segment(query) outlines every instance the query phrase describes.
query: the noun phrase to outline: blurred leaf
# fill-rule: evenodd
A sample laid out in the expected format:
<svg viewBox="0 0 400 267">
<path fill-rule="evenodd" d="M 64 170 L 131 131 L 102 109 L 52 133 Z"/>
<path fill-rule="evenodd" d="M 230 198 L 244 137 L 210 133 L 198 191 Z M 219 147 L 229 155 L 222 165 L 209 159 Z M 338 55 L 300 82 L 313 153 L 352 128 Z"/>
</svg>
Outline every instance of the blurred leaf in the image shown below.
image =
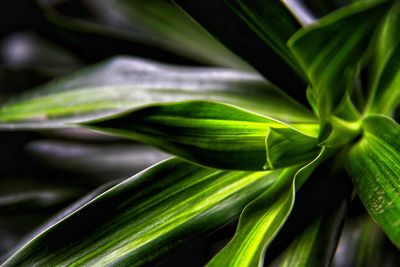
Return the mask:
<svg viewBox="0 0 400 267">
<path fill-rule="evenodd" d="M 90 10 L 91 6 L 97 7 L 96 1 L 91 1 L 92 4 L 87 1 L 59 1 L 37 0 L 31 2 L 36 4 L 30 9 L 39 14 L 33 21 L 33 28 L 40 34 L 61 45 L 71 51 L 86 63 L 93 63 L 117 55 L 139 55 L 143 57 L 174 63 L 186 64 L 193 62 L 170 52 L 163 48 L 156 45 L 155 38 L 149 32 L 145 32 L 123 19 L 121 24 L 121 15 L 116 16 L 118 21 L 115 25 L 96 16 L 101 16 L 101 12 Z M 96 49 L 93 49 L 93 44 L 96 44 Z"/>
<path fill-rule="evenodd" d="M 83 2 L 79 12 L 84 8 L 92 9 L 90 15 L 81 18 L 66 14 L 58 10 L 61 5 L 47 0 L 38 0 L 48 19 L 58 27 L 76 37 L 81 36 L 79 45 L 87 49 L 91 46 L 90 36 L 99 41 L 106 41 L 111 44 L 111 48 L 130 44 L 131 47 L 126 47 L 125 52 L 114 52 L 121 54 L 139 55 L 160 60 L 171 57 L 166 51 L 198 62 L 222 66 L 226 66 L 250 70 L 252 69 L 239 58 L 230 52 L 213 37 L 168 0 L 159 0 L 139 1 L 135 0 L 97 1 Z M 69 5 L 75 4 L 69 1 Z"/>
<path fill-rule="evenodd" d="M 2 65 L 3 64 L 8 67 L 12 67 L 16 69 L 26 68 L 28 67 L 36 69 L 54 76 L 62 74 L 75 68 L 81 65 L 79 59 L 64 48 L 45 39 L 37 35 L 36 33 L 28 31 L 17 32 L 2 39 L 0 48 Z"/>
<path fill-rule="evenodd" d="M 382 249 L 384 241 L 384 235 L 373 221 L 370 219 L 365 221 L 365 223 L 360 227 L 361 232 L 356 254 L 355 262 L 355 266 L 359 267 L 366 266 L 379 266 L 384 259 L 379 257 L 383 254 L 381 249 Z"/>
<path fill-rule="evenodd" d="M 0 255 L 1 255 L 5 254 L 11 247 L 15 245 L 20 237 L 19 234 L 11 230 L 1 227 L 0 228 L 0 237 L 1 235 L 0 242 Z M 1 256 L 0 257 L 0 263 L 1 261 Z"/>
<path fill-rule="evenodd" d="M 52 225 L 20 248 L 5 264 L 9 266 L 32 265 L 106 265 L 115 264 L 136 266 L 145 264 L 178 244 L 211 231 L 236 218 L 244 206 L 267 188 L 276 179 L 282 175 L 285 171 L 263 172 L 250 172 L 224 171 L 204 168 L 175 159 L 171 159 L 144 171 L 112 188 Z"/>
<path fill-rule="evenodd" d="M 23 91 L 48 81 L 57 76 L 73 69 L 81 65 L 80 61 L 73 55 L 61 47 L 54 44 L 40 37 L 35 33 L 28 31 L 23 31 L 8 35 L 1 39 L 0 48 L 0 103 L 8 98 L 19 94 Z"/>
<path fill-rule="evenodd" d="M 106 183 L 85 195 L 71 204 L 54 215 L 54 211 L 43 214 L 43 210 L 36 210 L 34 214 L 30 214 L 23 210 L 7 216 L 0 216 L 0 230 L 3 228 L 12 234 L 17 235 L 13 241 L 13 245 L 8 247 L 6 255 L 1 253 L 0 262 L 4 261 L 22 247 L 22 246 L 44 230 L 48 228 L 63 218 L 72 213 L 93 199 L 117 184 L 119 183 L 116 180 Z"/>
<path fill-rule="evenodd" d="M 0 128 L 4 129 L 27 128 L 33 129 L 63 127 L 79 122 L 119 112 L 124 109 L 139 107 L 154 103 L 198 99 L 204 99 L 217 100 L 236 105 L 289 122 L 294 121 L 309 122 L 315 120 L 311 112 L 284 94 L 257 75 L 244 72 L 225 69 L 211 68 L 175 67 L 128 57 L 118 57 L 91 67 L 72 73 L 41 87 L 37 88 L 18 99 L 4 104 L 0 109 Z"/>
<path fill-rule="evenodd" d="M 399 56 L 400 52 L 400 4 L 396 2 L 390 9 L 380 29 L 377 41 L 376 50 L 374 56 L 374 64 L 372 84 L 368 101 L 367 112 L 370 113 L 384 114 L 390 116 L 392 116 L 396 107 L 400 104 L 400 60 Z"/>
<path fill-rule="evenodd" d="M 31 210 L 35 210 L 58 207 L 61 205 L 66 204 L 75 199 L 80 195 L 85 192 L 83 189 L 78 186 L 67 183 L 63 184 L 51 182 L 44 179 L 38 179 L 38 177 L 24 177 L 15 176 L 6 178 L 2 177 L 0 180 L 0 212 L 3 214 Z"/>
<path fill-rule="evenodd" d="M 316 18 L 314 14 L 309 10 L 308 6 L 303 3 L 305 1 L 299 0 L 282 0 L 282 3 L 285 4 L 288 9 L 296 18 L 303 26 L 305 26 L 315 22 Z"/>
<path fill-rule="evenodd" d="M 400 248 L 400 144 L 400 126 L 394 121 L 388 117 L 375 115 L 366 117 L 363 123 L 364 133 L 362 138 L 351 150 L 349 155 L 347 168 L 351 176 L 356 190 L 369 213 L 394 243 Z"/>
<path fill-rule="evenodd" d="M 332 112 L 334 113 L 343 100 L 345 94 L 351 90 L 356 75 L 358 70 L 358 66 L 365 53 L 372 35 L 381 18 L 388 9 L 388 4 L 383 1 L 373 2 L 368 1 L 353 4 L 336 11 L 323 18 L 313 25 L 300 30 L 289 40 L 289 47 L 307 75 L 312 87 L 312 93 L 318 109 L 319 115 L 324 121 Z"/>
<path fill-rule="evenodd" d="M 97 180 L 106 181 L 113 179 L 128 177 L 162 160 L 166 159 L 167 155 L 155 149 L 140 144 L 114 143 L 93 144 L 80 142 L 66 141 L 51 139 L 42 139 L 31 142 L 27 145 L 27 149 L 30 155 L 43 165 L 49 168 L 53 168 L 65 172 L 80 175 L 87 175 Z"/>
<path fill-rule="evenodd" d="M 265 250 L 286 221 L 293 207 L 295 195 L 295 191 L 298 190 L 319 163 L 324 153 L 324 149 L 322 149 L 319 155 L 313 161 L 301 168 L 297 167 L 293 167 L 285 170 L 285 175 L 281 177 L 267 190 L 260 196 L 246 206 L 241 215 L 236 233 L 232 239 L 210 262 L 207 266 L 263 266 Z"/>
<path fill-rule="evenodd" d="M 388 266 L 396 266 L 396 256 L 392 254 L 398 254 L 397 248 L 388 246 L 390 242 L 386 242 L 385 235 L 373 221 L 373 220 L 366 215 L 361 217 L 349 218 L 345 224 L 335 256 L 332 263 L 332 267 L 342 267 L 351 266 L 360 267 L 367 266 L 371 267 Z"/>
<path fill-rule="evenodd" d="M 327 0 L 323 1 L 317 0 L 286 0 L 289 2 L 301 2 L 313 15 L 317 17 L 321 17 L 330 13 L 341 7 L 356 1 L 352 0 Z"/>
<path fill-rule="evenodd" d="M 189 160 L 207 166 L 225 169 L 250 170 L 260 170 L 288 166 L 308 161 L 318 153 L 316 136 L 318 129 L 318 124 L 292 124 L 293 128 L 278 121 L 227 105 L 215 102 L 197 101 L 186 101 L 188 102 L 171 103 L 156 105 L 126 113 L 118 114 L 116 116 L 85 123 L 84 126 L 102 132 L 110 133 L 125 138 L 142 141 Z"/>
<path fill-rule="evenodd" d="M 193 1 L 175 0 L 179 5 L 223 43 L 248 62 L 269 80 L 290 95 L 303 103 L 306 103 L 305 96 L 306 85 L 305 85 L 302 71 L 298 66 L 286 46 L 286 42 L 301 26 L 287 9 L 285 5 L 280 1 L 276 0 L 271 1 L 241 0 L 235 0 L 217 1 L 213 0 Z"/>
<path fill-rule="evenodd" d="M 0 103 L 3 103 L 10 98 L 20 94 L 27 89 L 37 86 L 54 78 L 53 74 L 46 73 L 40 70 L 32 68 L 20 68 L 16 69 L 12 67 L 0 65 Z"/>
<path fill-rule="evenodd" d="M 293 267 L 298 267 L 302 266 L 307 267 L 318 266 L 329 266 L 336 248 L 336 247 L 345 217 L 347 202 L 343 201 L 340 206 L 333 211 L 326 212 L 315 220 L 311 225 L 306 228 L 302 234 L 297 237 L 283 253 L 278 260 L 274 262 L 272 266 Z"/>
<path fill-rule="evenodd" d="M 238 57 L 228 50 L 218 41 L 185 13 L 170 1 L 166 0 L 149 0 L 145 1 L 139 0 L 118 0 L 113 3 L 112 7 L 117 10 L 126 15 L 126 19 L 130 22 L 138 24 L 144 28 L 149 30 L 151 35 L 155 35 L 155 42 L 162 46 L 167 47 L 176 53 L 198 61 L 215 65 L 238 68 L 241 69 L 249 70 L 253 69 L 249 66 Z M 103 1 L 111 5 L 111 1 Z"/>
</svg>

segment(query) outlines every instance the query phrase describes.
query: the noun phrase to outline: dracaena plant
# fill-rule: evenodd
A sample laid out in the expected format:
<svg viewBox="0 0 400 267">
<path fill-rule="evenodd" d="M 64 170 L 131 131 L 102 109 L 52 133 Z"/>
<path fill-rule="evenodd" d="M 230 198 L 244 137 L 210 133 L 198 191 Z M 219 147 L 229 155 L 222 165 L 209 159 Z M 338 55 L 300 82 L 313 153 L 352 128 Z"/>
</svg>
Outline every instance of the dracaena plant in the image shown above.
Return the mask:
<svg viewBox="0 0 400 267">
<path fill-rule="evenodd" d="M 159 1 L 100 1 L 109 8 L 124 12 L 126 25 L 134 22 L 147 26 L 147 34 L 126 30 L 127 40 L 142 45 L 146 42 L 213 67 L 174 66 L 126 56 L 117 57 L 73 72 L 2 103 L 0 110 L 0 128 L 4 131 L 35 131 L 43 133 L 50 130 L 81 129 L 150 145 L 176 156 L 146 169 L 122 182 L 104 185 L 57 215 L 27 237 L 4 257 L 4 266 L 139 266 L 157 262 L 170 250 L 188 241 L 199 239 L 230 223 L 237 223 L 236 231 L 208 260 L 207 266 L 328 266 L 370 266 L 384 262 L 395 265 L 400 264 L 394 255 L 400 246 L 400 127 L 394 115 L 400 102 L 400 3 L 396 1 L 355 1 L 337 9 L 334 1 L 309 1 L 247 0 Z M 112 40 L 121 33 L 114 28 L 93 24 L 59 15 L 46 1 L 38 1 L 54 25 L 74 36 L 74 25 L 91 34 L 100 32 Z M 111 149 L 98 149 L 88 157 L 111 153 Z M 146 153 L 136 150 L 139 158 Z M 365 209 L 357 206 L 360 199 Z M 91 43 L 91 49 L 96 49 L 96 43 Z"/>
</svg>

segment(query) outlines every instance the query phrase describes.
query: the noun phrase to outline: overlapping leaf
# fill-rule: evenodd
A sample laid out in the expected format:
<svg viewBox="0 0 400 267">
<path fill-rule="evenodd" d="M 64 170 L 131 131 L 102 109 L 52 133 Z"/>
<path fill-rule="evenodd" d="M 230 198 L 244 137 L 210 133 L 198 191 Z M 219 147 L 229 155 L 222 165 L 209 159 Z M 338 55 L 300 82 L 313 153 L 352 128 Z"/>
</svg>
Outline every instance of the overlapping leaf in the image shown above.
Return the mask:
<svg viewBox="0 0 400 267">
<path fill-rule="evenodd" d="M 209 31 L 237 54 L 246 60 L 269 80 L 300 101 L 305 103 L 305 85 L 302 71 L 294 61 L 286 46 L 286 41 L 301 27 L 282 1 L 275 0 L 271 1 L 241 0 L 221 0 L 193 1 L 175 0 L 178 4 Z"/>
<path fill-rule="evenodd" d="M 394 121 L 384 116 L 376 116 L 368 116 L 364 121 L 364 133 L 362 138 L 351 150 L 349 156 L 347 169 L 352 177 L 355 188 L 369 213 L 373 217 L 388 236 L 399 248 L 400 246 L 400 144 L 400 126 Z"/>
<path fill-rule="evenodd" d="M 109 1 L 99 0 L 87 5 L 81 6 L 77 3 L 65 2 L 60 3 L 44 0 L 37 0 L 50 24 L 45 28 L 47 37 L 57 40 L 62 40 L 64 45 L 68 47 L 81 57 L 92 62 L 101 59 L 118 54 L 139 55 L 152 59 L 183 63 L 194 61 L 219 66 L 227 66 L 242 69 L 252 69 L 249 66 L 227 49 L 213 37 L 192 20 L 183 12 L 169 1 L 163 0 L 155 0 L 143 1 L 127 0 Z M 64 14 L 61 10 L 68 5 L 80 7 L 82 13 L 88 13 L 85 19 L 68 14 Z M 93 43 L 97 43 L 98 49 L 93 49 Z M 59 34 L 63 32 L 68 34 Z"/>
<path fill-rule="evenodd" d="M 5 266 L 37 265 L 106 265 L 115 264 L 135 266 L 141 265 L 152 260 L 169 249 L 186 240 L 213 230 L 236 218 L 246 204 L 270 186 L 273 181 L 280 178 L 287 171 L 261 172 L 224 171 L 205 168 L 175 159 L 171 159 L 153 167 L 117 185 L 49 227 L 25 244 L 10 258 L 6 261 Z"/>
<path fill-rule="evenodd" d="M 316 159 L 302 168 L 298 166 L 290 169 L 286 169 L 286 175 L 277 180 L 268 190 L 248 205 L 244 210 L 240 218 L 237 230 L 233 238 L 211 261 L 207 266 L 263 266 L 264 254 L 267 247 L 273 239 L 285 222 L 291 211 L 294 203 L 295 191 L 299 189 L 322 159 L 324 150 L 323 148 Z"/>
<path fill-rule="evenodd" d="M 135 23 L 143 27 L 143 30 L 150 30 L 150 36 L 154 36 L 153 43 L 159 43 L 159 45 L 170 49 L 176 53 L 198 61 L 210 64 L 237 68 L 242 69 L 251 69 L 246 63 L 227 49 L 209 33 L 194 21 L 183 11 L 178 7 L 169 1 L 161 0 L 150 0 L 146 1 L 136 0 L 119 0 L 109 4 L 129 21 L 131 25 Z M 109 3 L 111 1 L 102 1 Z"/>
<path fill-rule="evenodd" d="M 347 92 L 351 90 L 359 64 L 369 46 L 369 42 L 382 17 L 390 6 L 388 2 L 382 1 L 366 1 L 352 4 L 330 14 L 311 26 L 303 29 L 296 33 L 289 41 L 289 47 L 307 75 L 312 87 L 312 97 L 314 98 L 320 116 L 323 120 L 338 108 Z"/>
<path fill-rule="evenodd" d="M 284 167 L 308 161 L 318 153 L 316 135 L 317 137 L 318 124 L 292 124 L 293 128 L 278 121 L 227 105 L 215 102 L 197 101 L 184 102 L 156 105 L 108 118 L 86 123 L 86 126 L 99 131 L 111 133 L 125 138 L 142 141 L 189 160 L 207 166 L 225 169 L 256 170 L 271 169 L 275 167 Z"/>
<path fill-rule="evenodd" d="M 360 217 L 350 217 L 345 223 L 335 255 L 333 259 L 332 266 L 337 267 L 342 266 L 346 264 L 350 266 L 360 267 L 367 266 L 376 267 L 384 265 L 387 266 L 396 266 L 396 255 L 398 254 L 398 250 L 392 245 L 388 243 L 383 232 L 379 228 L 373 220 L 368 215 L 364 215 Z"/>
<path fill-rule="evenodd" d="M 306 228 L 302 234 L 293 241 L 276 262 L 274 262 L 272 266 L 290 267 L 296 267 L 329 266 L 337 244 L 339 235 L 343 224 L 346 207 L 345 200 L 336 210 L 328 212 L 320 216 Z"/>
<path fill-rule="evenodd" d="M 397 3 L 392 6 L 385 19 L 381 27 L 377 40 L 376 50 L 374 56 L 374 69 L 371 90 L 368 103 L 367 104 L 367 112 L 372 113 L 378 113 L 392 116 L 396 108 L 400 103 L 400 56 L 400 40 L 399 36 L 400 32 L 400 4 Z"/>
<path fill-rule="evenodd" d="M 80 122 L 113 113 L 119 112 L 124 109 L 144 106 L 152 103 L 178 101 L 194 99 L 204 99 L 217 100 L 236 105 L 286 121 L 294 121 L 309 122 L 314 120 L 313 115 L 306 109 L 257 75 L 233 70 L 214 68 L 175 67 L 138 59 L 126 57 L 119 57 L 73 73 L 36 89 L 18 99 L 9 102 L 0 107 L 0 128 L 34 128 L 65 127 L 73 123 Z"/>
</svg>

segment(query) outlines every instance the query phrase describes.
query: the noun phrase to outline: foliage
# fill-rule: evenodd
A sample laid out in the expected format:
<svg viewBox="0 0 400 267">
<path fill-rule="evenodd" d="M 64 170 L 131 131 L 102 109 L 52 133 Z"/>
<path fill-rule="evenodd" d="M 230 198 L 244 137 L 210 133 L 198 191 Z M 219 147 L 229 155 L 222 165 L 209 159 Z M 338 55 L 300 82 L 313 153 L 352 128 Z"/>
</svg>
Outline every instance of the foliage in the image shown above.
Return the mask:
<svg viewBox="0 0 400 267">
<path fill-rule="evenodd" d="M 0 250 L 4 266 L 140 266 L 145 265 L 278 266 L 398 266 L 400 262 L 400 127 L 397 120 L 400 97 L 400 2 L 393 0 L 352 1 L 211 0 L 197 1 L 167 0 L 61 1 L 54 3 L 38 0 L 25 5 L 32 7 L 30 32 L 16 32 L 12 28 L 1 41 L 0 96 L 1 175 L 0 180 Z"/>
</svg>

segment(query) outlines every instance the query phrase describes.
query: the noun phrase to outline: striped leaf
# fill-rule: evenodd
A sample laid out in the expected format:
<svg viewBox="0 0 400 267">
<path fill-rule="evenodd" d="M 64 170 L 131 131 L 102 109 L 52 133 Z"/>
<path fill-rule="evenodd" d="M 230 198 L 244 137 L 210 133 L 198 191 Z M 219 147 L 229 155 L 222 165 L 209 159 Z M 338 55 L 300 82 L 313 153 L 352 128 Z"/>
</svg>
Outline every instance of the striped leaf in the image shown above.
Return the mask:
<svg viewBox="0 0 400 267">
<path fill-rule="evenodd" d="M 151 59 L 178 63 L 191 63 L 195 62 L 207 64 L 245 69 L 251 68 L 226 48 L 182 11 L 169 1 L 165 0 L 151 0 L 147 1 L 127 0 L 110 1 L 104 0 L 99 0 L 87 5 L 79 6 L 81 12 L 87 12 L 87 16 L 83 18 L 62 9 L 63 3 L 54 2 L 45 0 L 36 0 L 38 11 L 47 19 L 46 38 L 61 42 L 65 46 L 87 62 L 95 62 L 114 55 L 139 55 Z M 43 29 L 35 25 L 38 31 L 42 33 Z M 96 50 L 92 47 L 96 43 Z"/>
<path fill-rule="evenodd" d="M 309 122 L 315 120 L 312 114 L 307 109 L 288 97 L 258 75 L 245 72 L 216 68 L 175 67 L 144 60 L 128 57 L 118 57 L 67 75 L 46 85 L 37 88 L 19 98 L 3 104 L 0 108 L 0 129 L 31 128 L 29 129 L 64 127 L 71 126 L 71 124 L 119 112 L 125 109 L 139 107 L 155 103 L 196 99 L 221 101 L 264 114 L 268 114 L 284 121 L 296 121 Z"/>
<path fill-rule="evenodd" d="M 375 52 L 372 84 L 370 91 L 369 101 L 366 108 L 368 113 L 384 114 L 390 116 L 392 116 L 396 107 L 400 104 L 400 40 L 400 4 L 396 3 L 391 8 L 381 26 L 377 39 L 377 43 Z"/>
<path fill-rule="evenodd" d="M 296 167 L 286 170 L 287 175 L 278 180 L 264 193 L 248 205 L 241 214 L 237 230 L 232 240 L 212 259 L 208 265 L 213 267 L 224 266 L 238 266 L 242 267 L 251 266 L 263 266 L 264 256 L 265 250 L 286 221 L 293 207 L 295 195 L 295 191 L 299 189 L 311 173 L 319 163 L 324 153 L 324 148 L 315 160 L 302 168 Z"/>
<path fill-rule="evenodd" d="M 304 74 L 295 61 L 293 57 L 287 49 L 286 42 L 301 26 L 282 1 L 276 0 L 265 1 L 249 0 L 210 0 L 196 1 L 174 0 L 206 29 L 234 52 L 248 62 L 269 80 L 303 103 L 306 103 L 305 92 Z"/>
<path fill-rule="evenodd" d="M 141 29 L 145 34 L 143 39 L 151 44 L 165 48 L 185 57 L 204 63 L 219 66 L 233 67 L 239 69 L 253 69 L 226 48 L 209 33 L 193 20 L 181 9 L 175 5 L 172 1 L 158 0 L 149 0 L 145 1 L 139 0 L 120 0 L 118 1 L 101 1 L 104 8 L 111 8 L 119 13 L 126 21 L 129 26 L 135 25 Z M 134 30 L 128 33 L 133 34 Z"/>
<path fill-rule="evenodd" d="M 205 168 L 175 159 L 170 159 L 144 171 L 110 189 L 54 223 L 23 245 L 5 262 L 5 266 L 38 265 L 44 266 L 87 265 L 103 266 L 116 264 L 120 265 L 139 266 L 151 261 L 168 250 L 185 241 L 205 234 L 235 219 L 246 204 L 267 189 L 275 179 L 280 179 L 287 174 L 286 170 L 270 172 L 256 172 L 224 171 Z"/>
<path fill-rule="evenodd" d="M 126 138 L 141 141 L 155 146 L 168 152 L 197 163 L 207 166 L 225 169 L 260 170 L 288 166 L 308 161 L 318 153 L 316 136 L 318 128 L 318 124 L 295 124 L 291 127 L 278 121 L 227 105 L 213 102 L 199 101 L 190 101 L 186 102 L 174 103 L 156 105 L 92 122 L 88 122 L 84 125 L 98 131 L 114 134 Z"/>
<path fill-rule="evenodd" d="M 346 201 L 343 201 L 340 206 L 333 211 L 326 212 L 315 220 L 306 228 L 302 234 L 295 239 L 279 258 L 279 259 L 272 264 L 273 267 L 277 266 L 284 267 L 310 267 L 329 266 L 336 248 L 336 247 L 344 220 L 346 212 Z"/>
<path fill-rule="evenodd" d="M 367 266 L 372 267 L 387 266 L 396 266 L 395 259 L 392 254 L 393 252 L 398 253 L 396 248 L 393 246 L 388 246 L 387 241 L 384 234 L 372 219 L 366 214 L 358 217 L 349 218 L 345 223 L 340 239 L 332 264 L 333 267 L 339 267 L 345 265 L 359 267 Z"/>
<path fill-rule="evenodd" d="M 307 75 L 312 88 L 312 95 L 316 104 L 320 116 L 323 120 L 338 108 L 347 92 L 351 90 L 355 76 L 358 70 L 358 66 L 368 47 L 370 39 L 380 20 L 387 10 L 389 6 L 383 1 L 363 1 L 352 4 L 330 14 L 311 26 L 300 30 L 290 39 L 288 45 Z"/>
<path fill-rule="evenodd" d="M 400 248 L 400 144 L 400 126 L 394 121 L 384 116 L 369 116 L 363 121 L 364 133 L 361 139 L 351 150 L 349 154 L 347 169 L 352 178 L 356 191 L 370 214 L 394 243 Z"/>
</svg>

